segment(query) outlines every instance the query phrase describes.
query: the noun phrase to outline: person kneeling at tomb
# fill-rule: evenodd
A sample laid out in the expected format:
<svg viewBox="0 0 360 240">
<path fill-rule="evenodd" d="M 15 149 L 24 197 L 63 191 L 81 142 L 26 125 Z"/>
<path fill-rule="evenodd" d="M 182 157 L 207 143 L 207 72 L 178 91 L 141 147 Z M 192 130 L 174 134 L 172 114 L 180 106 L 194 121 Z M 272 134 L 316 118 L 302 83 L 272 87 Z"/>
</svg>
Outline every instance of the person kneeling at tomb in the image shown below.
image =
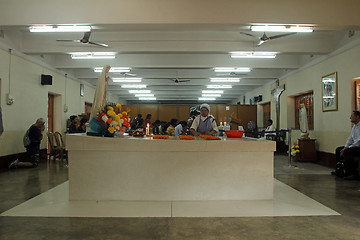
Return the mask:
<svg viewBox="0 0 360 240">
<path fill-rule="evenodd" d="M 177 119 L 171 119 L 170 122 L 170 124 L 166 131 L 169 136 L 175 136 L 175 127 L 178 121 Z"/>
<path fill-rule="evenodd" d="M 190 130 L 193 135 L 196 136 L 203 134 L 210 135 L 216 134 L 219 131 L 217 126 L 216 119 L 211 115 L 210 114 L 210 106 L 205 103 L 200 106 L 200 115 L 197 116 L 194 120 L 191 126 Z"/>
</svg>

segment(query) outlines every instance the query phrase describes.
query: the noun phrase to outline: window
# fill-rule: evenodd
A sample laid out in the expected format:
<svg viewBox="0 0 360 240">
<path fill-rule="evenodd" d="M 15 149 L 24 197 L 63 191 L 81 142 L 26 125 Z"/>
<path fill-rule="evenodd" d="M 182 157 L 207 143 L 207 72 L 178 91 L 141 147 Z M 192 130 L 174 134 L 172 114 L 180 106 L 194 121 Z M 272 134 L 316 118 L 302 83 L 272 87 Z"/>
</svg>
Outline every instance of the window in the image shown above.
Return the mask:
<svg viewBox="0 0 360 240">
<path fill-rule="evenodd" d="M 308 126 L 309 130 L 312 129 L 310 130 L 314 129 L 314 122 L 313 115 L 314 117 L 313 106 L 313 92 L 309 92 L 311 93 L 308 93 L 301 95 L 295 97 L 295 128 L 298 129 L 300 128 L 299 121 L 299 116 L 300 104 L 303 103 L 304 103 L 307 113 Z"/>
</svg>

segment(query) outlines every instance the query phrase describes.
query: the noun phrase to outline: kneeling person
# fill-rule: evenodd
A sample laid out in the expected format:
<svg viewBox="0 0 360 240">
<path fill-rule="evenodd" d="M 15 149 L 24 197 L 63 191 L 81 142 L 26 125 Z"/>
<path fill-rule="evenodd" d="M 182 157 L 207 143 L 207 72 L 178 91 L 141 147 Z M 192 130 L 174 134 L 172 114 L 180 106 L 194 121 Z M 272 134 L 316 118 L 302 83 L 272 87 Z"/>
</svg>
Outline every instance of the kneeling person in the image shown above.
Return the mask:
<svg viewBox="0 0 360 240">
<path fill-rule="evenodd" d="M 18 159 L 13 162 L 9 165 L 9 168 L 28 167 L 37 167 L 39 162 L 40 143 L 43 137 L 42 132 L 44 131 L 45 127 L 45 121 L 41 118 L 39 118 L 29 129 L 26 134 L 27 134 L 30 141 L 29 145 L 25 146 L 29 159 L 27 162 L 20 162 Z"/>
</svg>

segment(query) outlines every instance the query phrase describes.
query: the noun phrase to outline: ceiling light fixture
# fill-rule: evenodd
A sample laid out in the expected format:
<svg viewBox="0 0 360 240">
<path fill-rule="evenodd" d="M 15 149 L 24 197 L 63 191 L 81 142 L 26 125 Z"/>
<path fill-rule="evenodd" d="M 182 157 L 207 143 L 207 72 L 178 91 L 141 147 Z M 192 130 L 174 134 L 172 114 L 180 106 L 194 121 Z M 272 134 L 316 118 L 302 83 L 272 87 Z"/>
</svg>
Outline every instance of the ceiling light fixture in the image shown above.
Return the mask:
<svg viewBox="0 0 360 240">
<path fill-rule="evenodd" d="M 313 32 L 313 26 L 305 25 L 292 25 L 284 24 L 286 25 L 272 24 L 266 24 L 262 25 L 254 25 L 250 26 L 251 31 L 270 32 Z"/>
<path fill-rule="evenodd" d="M 221 97 L 221 94 L 202 94 L 202 97 Z"/>
<path fill-rule="evenodd" d="M 142 80 L 142 78 L 134 78 L 128 77 L 130 78 L 112 78 L 112 81 L 115 82 L 131 83 L 136 82 L 141 82 Z"/>
<path fill-rule="evenodd" d="M 128 67 L 111 67 L 110 72 L 130 72 L 130 68 Z M 103 69 L 103 67 L 96 67 L 95 69 L 94 67 L 94 72 L 99 72 L 101 73 Z"/>
<path fill-rule="evenodd" d="M 215 98 L 203 97 L 199 97 L 198 100 L 207 101 L 213 101 L 217 99 Z"/>
<path fill-rule="evenodd" d="M 71 25 L 60 25 L 56 26 L 52 25 L 34 25 L 29 27 L 30 32 L 90 32 L 91 30 L 91 26 L 87 26 Z"/>
<path fill-rule="evenodd" d="M 115 59 L 116 57 L 116 53 L 114 52 L 73 52 L 75 53 L 70 53 L 72 59 Z"/>
<path fill-rule="evenodd" d="M 135 94 L 135 97 L 154 97 L 154 94 Z"/>
<path fill-rule="evenodd" d="M 140 93 L 151 93 L 151 90 L 129 90 L 129 93 L 135 94 Z"/>
<path fill-rule="evenodd" d="M 240 51 L 238 52 L 231 52 L 231 58 L 275 58 L 277 53 L 279 52 L 252 52 Z"/>
<path fill-rule="evenodd" d="M 207 88 L 212 88 L 216 89 L 221 88 L 232 88 L 232 85 L 207 85 Z"/>
<path fill-rule="evenodd" d="M 210 78 L 210 81 L 213 82 L 240 82 L 240 78 Z"/>
<path fill-rule="evenodd" d="M 214 94 L 219 93 L 221 94 L 225 91 L 222 90 L 202 90 L 202 94 L 212 93 L 216 93 Z"/>
<path fill-rule="evenodd" d="M 251 70 L 250 68 L 246 67 L 237 68 L 227 67 L 217 67 L 213 70 L 216 72 L 250 72 Z"/>
<path fill-rule="evenodd" d="M 148 86 L 146 85 L 121 85 L 122 88 L 145 88 Z"/>
<path fill-rule="evenodd" d="M 156 97 L 140 97 L 139 100 L 156 100 Z"/>
</svg>

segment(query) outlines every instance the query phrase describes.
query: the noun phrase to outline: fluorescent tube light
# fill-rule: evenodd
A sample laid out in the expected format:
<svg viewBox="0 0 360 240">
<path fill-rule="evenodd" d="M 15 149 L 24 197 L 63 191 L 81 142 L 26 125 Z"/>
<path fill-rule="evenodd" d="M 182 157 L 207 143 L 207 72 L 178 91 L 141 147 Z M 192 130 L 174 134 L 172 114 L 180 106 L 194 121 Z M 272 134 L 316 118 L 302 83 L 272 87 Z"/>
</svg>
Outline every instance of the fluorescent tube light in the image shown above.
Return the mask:
<svg viewBox="0 0 360 240">
<path fill-rule="evenodd" d="M 215 98 L 203 97 L 199 97 L 198 100 L 207 101 L 213 101 L 217 99 Z"/>
<path fill-rule="evenodd" d="M 128 77 L 130 78 L 112 78 L 112 81 L 115 82 L 131 83 L 134 82 L 141 82 L 142 80 L 142 78 L 134 78 Z"/>
<path fill-rule="evenodd" d="M 232 88 L 232 85 L 207 85 L 207 88 L 216 88 L 214 89 L 221 88 Z"/>
<path fill-rule="evenodd" d="M 135 94 L 135 97 L 154 97 L 154 94 Z"/>
<path fill-rule="evenodd" d="M 116 57 L 116 53 L 114 52 L 73 52 L 75 53 L 70 53 L 72 59 L 115 59 Z"/>
<path fill-rule="evenodd" d="M 247 67 L 239 68 L 223 67 L 217 67 L 213 70 L 216 72 L 250 72 L 251 70 L 251 69 Z"/>
<path fill-rule="evenodd" d="M 139 100 L 156 100 L 156 97 L 140 97 Z"/>
<path fill-rule="evenodd" d="M 240 82 L 240 78 L 210 78 L 210 81 L 213 82 Z"/>
<path fill-rule="evenodd" d="M 30 32 L 90 32 L 91 30 L 91 26 L 87 26 L 69 25 L 61 25 L 57 26 L 49 25 L 35 25 L 29 27 Z"/>
<path fill-rule="evenodd" d="M 219 93 L 221 94 L 225 91 L 222 90 L 202 90 L 202 94 L 211 93 Z"/>
<path fill-rule="evenodd" d="M 130 68 L 128 67 L 111 67 L 110 72 L 130 72 Z M 103 68 L 104 67 L 96 67 L 95 69 L 94 67 L 94 72 L 102 72 Z"/>
<path fill-rule="evenodd" d="M 251 31 L 270 32 L 313 32 L 313 27 L 309 26 L 299 25 L 274 25 L 271 24 L 267 25 L 256 25 L 250 26 Z"/>
<path fill-rule="evenodd" d="M 276 52 L 247 52 L 243 51 L 245 52 L 231 52 L 231 58 L 275 58 L 278 53 Z"/>
<path fill-rule="evenodd" d="M 141 93 L 151 93 L 151 90 L 129 90 L 129 93 L 134 93 L 132 94 Z"/>
<path fill-rule="evenodd" d="M 146 85 L 121 85 L 122 88 L 145 88 L 148 86 Z"/>
<path fill-rule="evenodd" d="M 221 94 L 202 94 L 202 97 L 221 97 Z"/>
</svg>

